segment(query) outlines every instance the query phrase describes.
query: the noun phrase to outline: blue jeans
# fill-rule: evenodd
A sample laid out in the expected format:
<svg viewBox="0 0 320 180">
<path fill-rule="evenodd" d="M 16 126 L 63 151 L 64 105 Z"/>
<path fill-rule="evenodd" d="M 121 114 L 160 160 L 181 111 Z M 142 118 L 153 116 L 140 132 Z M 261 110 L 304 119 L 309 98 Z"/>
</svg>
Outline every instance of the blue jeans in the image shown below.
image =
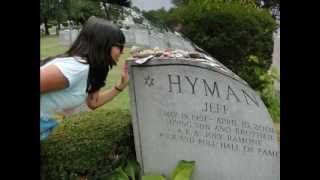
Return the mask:
<svg viewBox="0 0 320 180">
<path fill-rule="evenodd" d="M 47 119 L 40 117 L 40 141 L 46 139 L 48 136 L 52 131 L 58 124 L 58 122 L 56 120 L 52 119 Z"/>
</svg>

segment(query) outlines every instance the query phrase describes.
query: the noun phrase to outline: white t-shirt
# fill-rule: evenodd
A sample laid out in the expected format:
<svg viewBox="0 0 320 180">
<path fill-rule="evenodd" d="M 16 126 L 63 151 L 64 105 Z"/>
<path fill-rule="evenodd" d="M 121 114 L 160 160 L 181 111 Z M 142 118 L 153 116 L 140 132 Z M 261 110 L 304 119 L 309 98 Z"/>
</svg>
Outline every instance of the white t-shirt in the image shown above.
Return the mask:
<svg viewBox="0 0 320 180">
<path fill-rule="evenodd" d="M 71 111 L 84 103 L 86 99 L 87 95 L 86 91 L 88 75 L 89 71 L 89 65 L 79 62 L 84 60 L 79 57 L 64 57 L 62 58 L 57 58 L 40 67 L 42 69 L 49 65 L 53 64 L 59 68 L 59 69 L 67 79 L 69 83 L 68 87 L 64 89 L 56 91 L 44 93 L 41 94 L 40 104 L 40 117 L 45 118 L 54 118 L 56 114 L 60 114 L 66 112 Z"/>
</svg>

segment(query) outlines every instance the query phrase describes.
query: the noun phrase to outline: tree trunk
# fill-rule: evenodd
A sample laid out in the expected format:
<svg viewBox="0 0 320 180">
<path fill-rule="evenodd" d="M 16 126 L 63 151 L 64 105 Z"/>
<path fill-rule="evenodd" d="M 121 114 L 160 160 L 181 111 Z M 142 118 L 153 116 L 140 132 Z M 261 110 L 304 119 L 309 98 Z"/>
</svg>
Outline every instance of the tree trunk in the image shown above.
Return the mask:
<svg viewBox="0 0 320 180">
<path fill-rule="evenodd" d="M 45 34 L 46 36 L 50 35 L 49 30 L 48 24 L 48 20 L 46 18 L 44 21 L 45 30 Z"/>
<path fill-rule="evenodd" d="M 86 20 L 83 18 L 81 18 L 80 21 L 79 21 L 81 26 L 83 26 L 85 24 Z M 79 23 L 77 23 L 77 26 L 79 26 Z"/>
<path fill-rule="evenodd" d="M 105 11 L 106 15 L 106 19 L 110 21 L 111 19 L 109 11 L 107 7 L 106 3 L 103 3 L 103 4 Z"/>
<path fill-rule="evenodd" d="M 60 20 L 57 21 L 56 35 L 59 35 L 59 32 L 61 28 L 60 25 Z"/>
</svg>

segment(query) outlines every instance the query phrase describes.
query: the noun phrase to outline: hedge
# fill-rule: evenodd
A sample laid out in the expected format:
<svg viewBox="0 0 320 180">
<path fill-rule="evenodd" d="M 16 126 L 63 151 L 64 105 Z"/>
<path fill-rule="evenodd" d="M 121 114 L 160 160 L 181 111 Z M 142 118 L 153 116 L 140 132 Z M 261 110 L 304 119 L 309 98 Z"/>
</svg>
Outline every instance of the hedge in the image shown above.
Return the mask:
<svg viewBox="0 0 320 180">
<path fill-rule="evenodd" d="M 115 110 L 108 112 L 104 110 L 97 110 L 92 112 L 84 112 L 66 119 L 62 121 L 60 125 L 51 133 L 47 139 L 41 142 L 41 179 L 45 180 L 74 179 L 79 179 L 79 177 L 85 177 L 89 179 L 100 179 L 111 173 L 115 168 L 124 164 L 129 157 L 135 158 L 134 145 L 130 114 L 127 110 Z"/>
</svg>

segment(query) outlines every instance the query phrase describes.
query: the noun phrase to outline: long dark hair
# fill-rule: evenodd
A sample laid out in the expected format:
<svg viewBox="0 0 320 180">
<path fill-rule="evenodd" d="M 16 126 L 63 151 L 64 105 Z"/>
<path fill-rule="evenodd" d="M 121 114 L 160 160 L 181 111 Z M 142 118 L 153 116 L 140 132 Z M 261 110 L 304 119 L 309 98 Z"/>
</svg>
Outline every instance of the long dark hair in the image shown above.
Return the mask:
<svg viewBox="0 0 320 180">
<path fill-rule="evenodd" d="M 124 45 L 125 41 L 125 37 L 123 33 L 118 26 L 115 25 L 110 22 L 103 19 L 94 17 L 90 17 L 84 25 L 82 29 L 77 38 L 72 45 L 69 50 L 63 54 L 59 55 L 45 59 L 42 64 L 44 64 L 53 59 L 59 57 L 68 57 L 77 56 L 81 57 L 86 60 L 89 65 L 89 72 L 87 88 L 87 92 L 90 93 L 94 92 L 105 86 L 105 81 L 109 71 L 116 63 L 111 56 L 111 50 L 112 46 L 117 45 Z"/>
</svg>

